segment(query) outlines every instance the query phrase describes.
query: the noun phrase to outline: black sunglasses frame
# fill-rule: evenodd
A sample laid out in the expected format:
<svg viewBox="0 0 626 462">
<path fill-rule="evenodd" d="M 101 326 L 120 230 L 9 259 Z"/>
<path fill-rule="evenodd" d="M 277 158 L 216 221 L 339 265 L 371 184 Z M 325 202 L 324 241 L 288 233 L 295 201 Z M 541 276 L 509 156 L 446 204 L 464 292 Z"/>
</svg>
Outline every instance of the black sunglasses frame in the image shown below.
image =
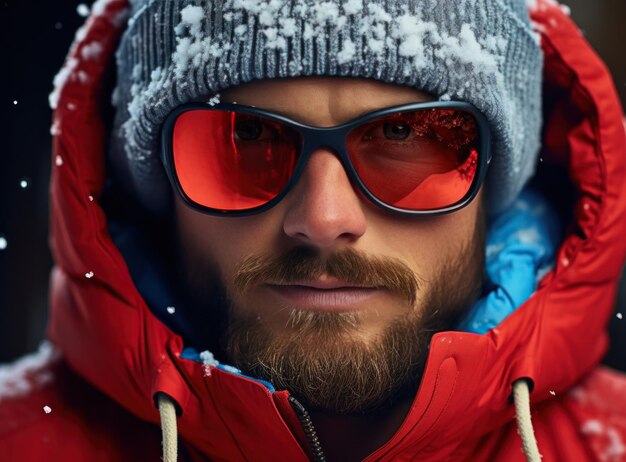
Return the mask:
<svg viewBox="0 0 626 462">
<path fill-rule="evenodd" d="M 176 108 L 166 117 L 161 133 L 161 158 L 170 182 L 174 188 L 187 205 L 198 212 L 217 216 L 240 217 L 254 215 L 268 210 L 281 201 L 297 182 L 311 155 L 318 149 L 327 148 L 337 156 L 346 171 L 351 182 L 357 185 L 361 192 L 372 202 L 386 211 L 405 216 L 432 216 L 450 213 L 463 208 L 473 200 L 484 180 L 491 158 L 491 138 L 488 121 L 480 111 L 469 103 L 454 101 L 434 101 L 394 106 L 371 112 L 340 125 L 332 127 L 317 127 L 304 124 L 279 114 L 255 107 L 231 103 L 212 104 L 204 102 L 194 102 L 181 105 Z M 456 203 L 443 208 L 424 210 L 407 210 L 387 204 L 370 192 L 359 176 L 351 162 L 347 151 L 346 140 L 348 133 L 356 127 L 371 120 L 403 112 L 429 109 L 455 109 L 470 113 L 476 120 L 479 133 L 479 151 L 475 177 L 466 195 Z M 298 132 L 302 139 L 296 166 L 290 179 L 281 192 L 273 199 L 257 207 L 240 210 L 225 210 L 206 207 L 190 199 L 184 191 L 175 171 L 173 148 L 173 133 L 177 118 L 185 112 L 198 109 L 213 111 L 218 110 L 235 112 L 259 116 L 285 124 Z"/>
</svg>

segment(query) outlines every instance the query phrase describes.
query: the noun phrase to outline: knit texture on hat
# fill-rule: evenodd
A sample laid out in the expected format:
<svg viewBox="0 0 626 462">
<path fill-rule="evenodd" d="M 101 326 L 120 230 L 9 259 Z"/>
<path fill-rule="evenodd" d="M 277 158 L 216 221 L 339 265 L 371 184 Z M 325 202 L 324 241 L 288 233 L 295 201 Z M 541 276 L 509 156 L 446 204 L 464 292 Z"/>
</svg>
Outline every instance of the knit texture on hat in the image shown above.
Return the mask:
<svg viewBox="0 0 626 462">
<path fill-rule="evenodd" d="M 167 114 L 178 105 L 197 99 L 211 100 L 223 89 L 254 80 L 306 76 L 332 76 L 359 77 L 408 86 L 430 93 L 441 99 L 467 101 L 482 111 L 490 122 L 493 138 L 493 159 L 487 179 L 489 211 L 496 212 L 508 207 L 534 172 L 540 143 L 542 54 L 537 36 L 532 32 L 524 0 L 342 0 L 131 0 L 131 18 L 117 52 L 118 84 L 114 96 L 116 111 L 111 147 L 111 158 L 118 177 L 148 209 L 158 212 L 169 206 L 171 193 L 159 156 L 161 126 Z"/>
</svg>

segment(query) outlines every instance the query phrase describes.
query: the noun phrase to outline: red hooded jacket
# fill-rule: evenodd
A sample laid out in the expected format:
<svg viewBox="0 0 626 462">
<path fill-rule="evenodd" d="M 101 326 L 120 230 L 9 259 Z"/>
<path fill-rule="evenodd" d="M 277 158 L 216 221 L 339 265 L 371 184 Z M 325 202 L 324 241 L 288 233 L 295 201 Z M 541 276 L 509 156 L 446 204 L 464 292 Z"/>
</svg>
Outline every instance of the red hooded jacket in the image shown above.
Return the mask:
<svg viewBox="0 0 626 462">
<path fill-rule="evenodd" d="M 10 461 L 159 461 L 161 456 L 160 418 L 154 399 L 159 392 L 169 396 L 179 405 L 178 427 L 182 460 L 245 461 L 307 461 L 310 455 L 304 434 L 285 391 L 272 393 L 258 382 L 215 368 L 208 376 L 201 363 L 181 358 L 182 340 L 152 314 L 133 283 L 125 261 L 108 234 L 107 219 L 99 203 L 105 179 L 104 148 L 107 136 L 100 107 L 105 71 L 110 65 L 122 29 L 127 0 L 100 1 L 69 53 L 54 119 L 54 145 L 51 187 L 51 244 L 56 263 L 51 278 L 51 309 L 48 336 L 55 349 L 41 361 L 26 360 L 4 369 L 4 384 L 0 383 L 0 459 Z M 598 365 L 607 348 L 606 325 L 612 311 L 626 249 L 626 141 L 621 108 L 609 74 L 576 27 L 554 1 L 539 1 L 531 14 L 545 53 L 545 117 L 544 162 L 566 170 L 576 193 L 571 197 L 572 221 L 558 253 L 556 266 L 542 281 L 536 293 L 500 325 L 484 335 L 445 331 L 434 335 L 421 385 L 404 423 L 385 445 L 367 457 L 366 461 L 524 461 L 510 397 L 513 382 L 523 377 L 532 380 L 531 404 L 534 429 L 544 461 L 626 461 L 626 378 Z M 103 47 L 100 54 L 80 52 L 95 41 Z"/>
</svg>

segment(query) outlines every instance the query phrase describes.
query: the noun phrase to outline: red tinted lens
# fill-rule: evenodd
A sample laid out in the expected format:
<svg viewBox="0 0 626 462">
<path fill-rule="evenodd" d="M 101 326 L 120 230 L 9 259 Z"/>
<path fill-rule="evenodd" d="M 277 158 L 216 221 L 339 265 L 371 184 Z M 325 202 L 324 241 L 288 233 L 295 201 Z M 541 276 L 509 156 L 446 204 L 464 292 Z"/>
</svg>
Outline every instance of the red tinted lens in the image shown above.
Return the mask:
<svg viewBox="0 0 626 462">
<path fill-rule="evenodd" d="M 255 115 L 226 111 L 197 109 L 185 112 L 178 117 L 173 130 L 173 154 L 175 171 L 183 191 L 192 201 L 209 208 L 221 210 L 244 210 L 260 206 L 274 199 L 287 184 L 294 170 L 301 143 L 299 135 L 296 131 L 278 122 Z"/>
<path fill-rule="evenodd" d="M 347 144 L 349 156 L 360 178 L 371 193 L 386 204 L 408 210 L 430 210 L 448 207 L 460 201 L 469 191 L 476 175 L 479 142 L 478 123 L 472 114 L 461 110 L 440 108 L 398 113 L 370 121 L 352 130 L 348 135 Z"/>
</svg>

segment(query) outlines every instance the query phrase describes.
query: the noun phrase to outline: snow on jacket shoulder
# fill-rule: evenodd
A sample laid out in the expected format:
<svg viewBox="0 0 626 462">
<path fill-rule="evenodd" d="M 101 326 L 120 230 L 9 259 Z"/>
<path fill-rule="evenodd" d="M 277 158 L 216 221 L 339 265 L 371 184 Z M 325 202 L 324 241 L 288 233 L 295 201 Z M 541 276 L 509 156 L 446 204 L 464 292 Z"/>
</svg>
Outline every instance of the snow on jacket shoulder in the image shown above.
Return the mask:
<svg viewBox="0 0 626 462">
<path fill-rule="evenodd" d="M 154 397 L 164 393 L 176 403 L 181 459 L 224 461 L 308 461 L 308 445 L 285 391 L 275 391 L 258 382 L 217 367 L 208 374 L 202 363 L 183 355 L 183 340 L 154 316 L 133 282 L 125 260 L 108 233 L 107 217 L 100 203 L 105 182 L 104 153 L 106 133 L 102 107 L 104 81 L 123 26 L 127 0 L 100 0 L 73 46 L 51 101 L 55 103 L 53 169 L 51 185 L 51 243 L 56 265 L 52 273 L 49 339 L 63 358 L 40 370 L 44 377 L 31 391 L 9 397 L 0 394 L 0 457 L 8 450 L 12 460 L 158 460 L 160 452 L 159 416 Z M 608 72 L 562 9 L 553 0 L 540 0 L 532 3 L 532 17 L 545 54 L 544 148 L 538 176 L 545 189 L 555 188 L 557 176 L 573 190 L 566 201 L 572 217 L 552 270 L 542 280 L 534 295 L 498 326 L 483 335 L 460 332 L 440 332 L 432 338 L 422 382 L 404 423 L 385 445 L 367 457 L 366 461 L 524 461 L 510 397 L 513 383 L 521 378 L 531 381 L 532 416 L 539 447 L 545 461 L 626 461 L 625 383 L 621 375 L 597 366 L 608 347 L 607 327 L 626 253 L 626 142 L 621 106 Z M 102 53 L 82 53 L 97 42 Z"/>
<path fill-rule="evenodd" d="M 38 461 L 42 460 L 59 461 L 158 461 L 161 454 L 160 444 L 161 438 L 160 429 L 136 418 L 87 383 L 70 370 L 50 344 L 44 344 L 37 353 L 25 357 L 10 365 L 0 367 L 0 461 Z"/>
</svg>

